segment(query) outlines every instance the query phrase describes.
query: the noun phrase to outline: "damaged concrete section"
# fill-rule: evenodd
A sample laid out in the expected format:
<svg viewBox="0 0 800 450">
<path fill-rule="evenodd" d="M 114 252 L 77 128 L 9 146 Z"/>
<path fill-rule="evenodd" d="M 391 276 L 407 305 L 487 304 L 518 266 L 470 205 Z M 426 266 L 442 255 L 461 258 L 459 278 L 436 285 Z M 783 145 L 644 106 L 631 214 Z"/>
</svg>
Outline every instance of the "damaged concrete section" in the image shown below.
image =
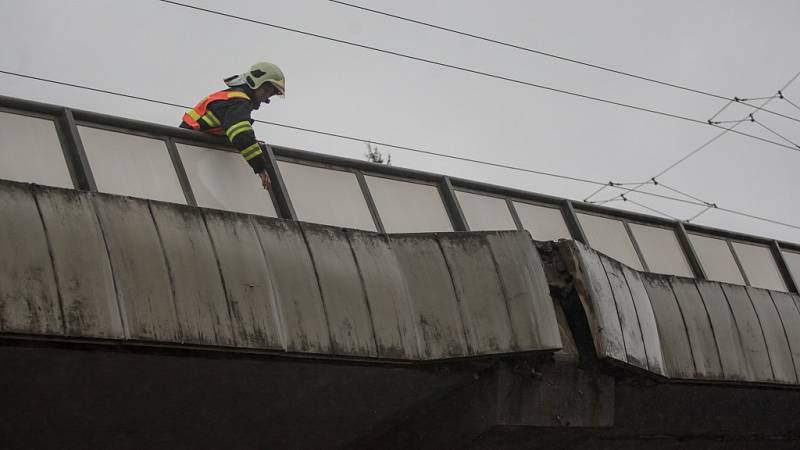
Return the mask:
<svg viewBox="0 0 800 450">
<path fill-rule="evenodd" d="M 726 382 L 746 382 L 788 385 L 798 385 L 797 350 L 800 346 L 800 297 L 793 294 L 674 276 L 640 273 L 578 242 L 545 243 L 540 250 L 547 261 L 548 277 L 552 285 L 574 291 L 574 296 L 555 295 L 566 303 L 565 310 L 576 310 L 577 321 L 585 321 L 595 354 L 599 359 L 666 379 Z"/>
<path fill-rule="evenodd" d="M 0 251 L 21 256 L 4 260 L 0 283 L 0 333 L 172 345 L 187 345 L 395 360 L 431 360 L 523 352 L 554 352 L 562 347 L 540 257 L 527 232 L 493 232 L 386 235 L 131 198 L 1 181 Z"/>
</svg>

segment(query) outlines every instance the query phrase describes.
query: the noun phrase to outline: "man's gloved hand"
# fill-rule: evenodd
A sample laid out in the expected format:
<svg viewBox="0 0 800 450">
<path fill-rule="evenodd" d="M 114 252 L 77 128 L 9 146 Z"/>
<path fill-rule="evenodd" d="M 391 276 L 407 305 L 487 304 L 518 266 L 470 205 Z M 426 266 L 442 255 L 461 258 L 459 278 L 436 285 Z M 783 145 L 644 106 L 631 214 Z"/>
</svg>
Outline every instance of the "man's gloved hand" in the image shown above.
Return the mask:
<svg viewBox="0 0 800 450">
<path fill-rule="evenodd" d="M 261 180 L 262 186 L 264 189 L 270 191 L 271 189 L 271 181 L 266 171 L 262 171 L 264 172 L 259 172 L 258 174 Z"/>
</svg>

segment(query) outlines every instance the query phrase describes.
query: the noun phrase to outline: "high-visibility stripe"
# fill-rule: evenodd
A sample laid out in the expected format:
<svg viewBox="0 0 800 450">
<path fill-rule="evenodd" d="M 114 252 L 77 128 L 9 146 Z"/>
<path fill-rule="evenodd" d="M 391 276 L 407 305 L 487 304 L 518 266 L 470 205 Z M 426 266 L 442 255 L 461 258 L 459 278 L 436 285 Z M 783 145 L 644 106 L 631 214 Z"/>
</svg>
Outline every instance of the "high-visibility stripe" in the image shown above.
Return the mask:
<svg viewBox="0 0 800 450">
<path fill-rule="evenodd" d="M 221 125 L 221 123 L 217 117 L 215 116 L 211 110 L 207 110 L 206 115 L 211 121 L 212 123 L 212 127 L 217 127 Z"/>
<path fill-rule="evenodd" d="M 183 121 L 195 130 L 201 130 L 200 119 L 211 128 L 202 131 L 210 132 L 214 134 L 221 134 L 221 123 L 217 117 L 208 109 L 209 104 L 215 101 L 232 99 L 233 98 L 240 98 L 250 100 L 250 98 L 246 93 L 238 91 L 220 91 L 210 95 L 202 100 L 192 109 L 186 112 L 183 117 Z"/>
<path fill-rule="evenodd" d="M 231 140 L 232 142 L 234 138 L 238 135 L 245 132 L 252 131 L 254 131 L 252 127 L 248 125 L 249 126 L 239 128 L 232 133 L 228 134 L 230 142 Z"/>
<path fill-rule="evenodd" d="M 240 153 L 245 159 L 247 161 L 263 153 L 259 144 L 256 142 L 240 152 Z"/>
<path fill-rule="evenodd" d="M 214 122 L 208 115 L 204 115 L 201 119 L 212 128 L 216 126 Z"/>
<path fill-rule="evenodd" d="M 245 160 L 248 161 L 262 154 L 263 152 L 259 147 L 258 151 L 255 152 L 249 155 L 244 157 Z"/>
<path fill-rule="evenodd" d="M 227 93 L 228 94 L 228 98 L 243 98 L 249 100 L 251 100 L 249 96 L 243 92 L 237 91 L 232 91 Z"/>
<path fill-rule="evenodd" d="M 249 131 L 252 131 L 253 129 L 249 122 L 250 121 L 242 121 L 233 125 L 227 129 L 226 134 L 231 142 L 238 134 Z"/>
<path fill-rule="evenodd" d="M 182 121 L 191 127 L 191 129 L 196 130 L 200 130 L 200 124 L 193 118 L 187 113 L 183 115 Z"/>
</svg>

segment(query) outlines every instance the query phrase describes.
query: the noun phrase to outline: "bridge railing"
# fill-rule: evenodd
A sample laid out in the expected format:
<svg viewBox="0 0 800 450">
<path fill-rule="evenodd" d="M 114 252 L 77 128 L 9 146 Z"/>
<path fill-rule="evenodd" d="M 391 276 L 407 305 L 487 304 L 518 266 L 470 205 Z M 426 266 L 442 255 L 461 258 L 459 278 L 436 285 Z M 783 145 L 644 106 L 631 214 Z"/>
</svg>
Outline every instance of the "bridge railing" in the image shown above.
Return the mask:
<svg viewBox="0 0 800 450">
<path fill-rule="evenodd" d="M 800 278 L 800 244 L 718 229 L 447 176 L 277 146 L 267 152 L 273 186 L 271 194 L 263 191 L 243 160 L 221 138 L 167 126 L 8 97 L 0 97 L 0 178 L 52 186 L 124 195 L 190 205 L 374 231 L 393 233 L 526 229 L 537 240 L 573 239 L 587 244 L 633 268 L 645 271 L 798 293 Z"/>
</svg>

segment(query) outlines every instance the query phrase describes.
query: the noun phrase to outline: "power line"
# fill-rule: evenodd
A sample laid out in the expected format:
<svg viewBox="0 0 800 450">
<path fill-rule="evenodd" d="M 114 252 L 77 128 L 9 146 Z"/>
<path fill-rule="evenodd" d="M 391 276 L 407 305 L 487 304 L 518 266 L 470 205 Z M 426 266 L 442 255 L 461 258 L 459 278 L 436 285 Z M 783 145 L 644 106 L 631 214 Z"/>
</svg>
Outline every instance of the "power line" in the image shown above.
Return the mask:
<svg viewBox="0 0 800 450">
<path fill-rule="evenodd" d="M 716 206 L 712 203 L 701 199 L 679 190 L 669 186 L 663 183 L 654 181 L 653 179 L 653 183 L 666 189 L 684 196 L 691 199 L 698 201 L 707 205 Z"/>
<path fill-rule="evenodd" d="M 468 158 L 388 143 L 307 128 L 275 122 L 254 119 L 255 122 L 342 139 L 360 142 L 369 142 L 386 147 L 428 155 L 495 167 L 578 182 L 599 185 L 606 185 L 599 181 L 524 168 L 498 163 Z M 184 109 L 192 108 L 186 105 L 103 89 L 35 76 L 4 70 L 0 70 L 0 73 L 74 88 L 132 99 Z"/>
<path fill-rule="evenodd" d="M 765 99 L 768 97 L 744 99 L 732 98 L 706 91 L 663 81 L 591 63 L 558 55 L 553 53 L 540 50 L 487 37 L 410 18 L 337 0 L 329 0 L 329 2 L 364 11 L 439 30 L 511 48 L 552 58 L 624 76 L 682 90 L 723 100 L 741 102 Z M 763 111 L 780 116 L 799 122 L 800 120 L 769 110 Z"/>
<path fill-rule="evenodd" d="M 770 223 L 787 227 L 795 229 L 800 231 L 800 226 L 758 216 L 752 214 L 746 213 L 739 211 L 725 208 L 716 206 L 715 209 L 742 216 Z"/>
<path fill-rule="evenodd" d="M 674 220 L 679 221 L 681 220 L 671 215 L 658 210 L 647 206 L 643 204 L 632 200 L 625 197 L 623 197 L 623 201 L 629 202 L 642 208 L 646 210 L 662 216 Z"/>
<path fill-rule="evenodd" d="M 676 162 L 661 171 L 651 179 L 660 177 L 678 165 L 708 146 L 709 144 L 728 132 L 739 133 L 732 129 L 736 127 L 742 122 L 739 122 L 726 129 L 719 135 L 697 149 L 691 152 Z M 764 107 L 772 101 L 776 97 L 770 97 L 764 101 L 759 107 L 752 106 L 756 108 L 747 116 L 750 117 L 757 112 L 763 110 Z M 777 91 L 780 92 L 786 89 L 800 77 L 800 72 L 798 72 L 780 89 Z M 784 147 L 793 150 L 797 150 L 789 146 L 784 145 Z"/>
<path fill-rule="evenodd" d="M 800 106 L 799 106 L 790 100 L 782 94 L 783 93 L 779 91 L 780 98 L 784 100 L 799 110 L 800 110 Z"/>
<path fill-rule="evenodd" d="M 404 21 L 447 32 L 515 49 L 540 55 L 613 73 L 690 92 L 708 96 L 720 99 L 728 100 L 730 98 L 724 96 L 646 77 L 615 69 L 594 64 L 523 46 L 459 30 L 438 25 L 374 9 L 337 0 L 329 0 L 330 2 L 368 12 Z"/>
<path fill-rule="evenodd" d="M 370 46 L 274 24 L 218 11 L 195 6 L 169 0 L 158 0 L 160 2 L 237 20 L 265 26 L 355 47 L 392 55 L 429 64 L 448 68 L 526 86 L 533 87 L 589 100 L 600 102 L 653 114 L 682 120 L 703 125 L 712 126 L 718 128 L 724 128 L 717 125 L 701 120 L 638 106 L 569 91 L 512 78 L 449 64 Z M 794 150 L 795 149 L 785 144 L 742 132 L 728 130 L 734 133 L 767 143 Z"/>
<path fill-rule="evenodd" d="M 467 162 L 497 167 L 590 184 L 608 186 L 631 193 L 636 193 L 698 206 L 709 206 L 707 202 L 698 202 L 647 192 L 637 191 L 632 188 L 626 188 L 614 183 L 604 183 L 598 181 L 515 167 L 508 165 L 495 163 L 434 152 L 359 138 L 273 122 L 255 119 L 256 122 L 328 136 L 361 142 L 370 142 L 387 147 Z M 0 69 L 0 73 L 64 86 L 132 99 L 184 109 L 189 109 L 189 106 L 150 98 L 103 89 L 23 74 Z M 800 229 L 800 227 L 770 219 L 728 209 L 718 208 L 714 205 L 716 209 L 739 215 L 793 228 Z M 647 209 L 645 205 L 636 204 Z M 663 215 L 663 213 L 653 210 Z"/>
<path fill-rule="evenodd" d="M 756 112 L 760 111 L 776 97 L 768 97 L 760 106 L 750 105 L 756 108 L 744 119 L 740 121 L 734 121 L 735 123 L 718 134 L 711 139 L 667 167 L 649 179 L 654 181 L 677 166 L 704 149 L 728 132 L 742 133 L 734 130 L 739 125 L 749 118 L 754 121 L 753 116 Z M 800 72 L 797 72 L 778 92 L 778 98 L 784 98 L 782 92 L 800 77 Z M 648 182 L 645 182 L 635 187 L 631 190 L 636 191 Z M 781 143 L 783 147 L 796 151 L 798 149 Z M 606 203 L 608 201 L 597 202 L 600 204 Z M 724 110 L 730 103 L 730 102 L 723 107 Z M 709 119 L 709 124 L 713 124 Z"/>
<path fill-rule="evenodd" d="M 693 216 L 683 221 L 688 223 L 698 218 L 702 215 L 704 214 L 714 207 L 713 205 L 709 205 L 697 213 Z"/>
<path fill-rule="evenodd" d="M 775 135 L 783 139 L 783 140 L 796 147 L 799 152 L 800 150 L 800 145 L 799 145 L 780 134 L 772 129 L 761 122 L 753 119 L 752 121 L 770 132 Z"/>
<path fill-rule="evenodd" d="M 386 147 L 466 162 L 495 167 L 578 182 L 609 187 L 609 183 L 604 183 L 599 181 L 522 168 L 509 165 L 474 159 L 424 150 L 416 148 L 344 135 L 274 122 L 254 119 L 256 122 L 306 132 L 358 142 L 369 142 Z M 7 71 L 0 69 L 0 73 L 60 85 L 101 93 L 184 109 L 189 109 L 190 106 L 144 97 L 55 80 Z M 674 197 L 648 192 L 635 191 L 631 188 L 623 187 L 623 184 L 630 185 L 638 183 L 610 183 L 613 188 L 624 191 L 624 193 L 634 192 L 653 197 L 699 206 L 704 206 L 705 204 Z"/>
</svg>

